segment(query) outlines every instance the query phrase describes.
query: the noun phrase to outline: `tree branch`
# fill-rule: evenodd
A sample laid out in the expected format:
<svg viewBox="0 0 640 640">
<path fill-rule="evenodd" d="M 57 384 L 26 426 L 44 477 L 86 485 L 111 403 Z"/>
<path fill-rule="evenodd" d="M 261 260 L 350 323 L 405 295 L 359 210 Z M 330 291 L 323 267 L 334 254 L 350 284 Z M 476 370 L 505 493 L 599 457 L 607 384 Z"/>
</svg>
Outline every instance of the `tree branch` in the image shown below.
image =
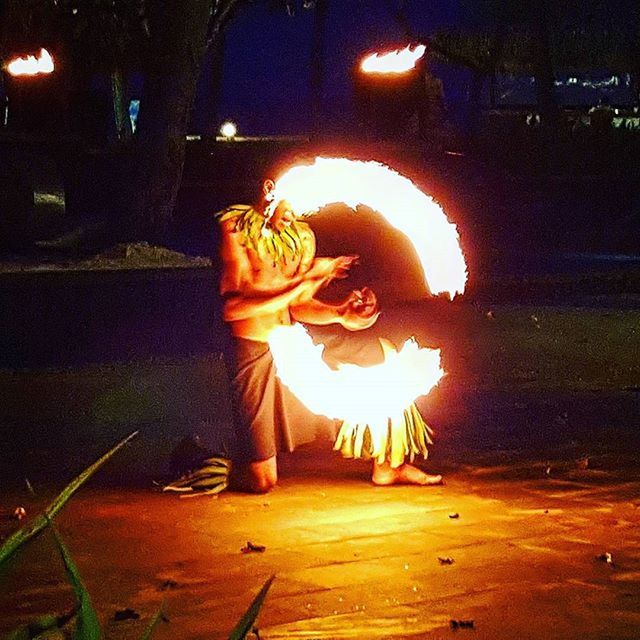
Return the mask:
<svg viewBox="0 0 640 640">
<path fill-rule="evenodd" d="M 208 50 L 215 41 L 220 33 L 232 17 L 232 13 L 243 0 L 227 0 L 226 4 L 223 0 L 216 0 L 215 5 L 212 10 L 208 28 L 206 46 Z"/>
</svg>

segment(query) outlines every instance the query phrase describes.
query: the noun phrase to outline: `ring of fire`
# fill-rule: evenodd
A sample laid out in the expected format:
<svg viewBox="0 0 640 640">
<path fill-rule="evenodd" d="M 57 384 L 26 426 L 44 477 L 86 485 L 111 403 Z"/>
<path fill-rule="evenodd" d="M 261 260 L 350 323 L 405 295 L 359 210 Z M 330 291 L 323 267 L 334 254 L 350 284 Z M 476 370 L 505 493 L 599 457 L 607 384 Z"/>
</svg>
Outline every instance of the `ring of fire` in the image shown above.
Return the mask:
<svg viewBox="0 0 640 640">
<path fill-rule="evenodd" d="M 386 341 L 380 340 L 386 357 L 383 363 L 368 368 L 344 363 L 334 370 L 322 360 L 323 345 L 315 345 L 301 325 L 279 327 L 271 333 L 269 340 L 279 378 L 313 412 L 344 421 L 335 448 L 349 441 L 349 450 L 359 456 L 366 439 L 368 455 L 379 460 L 389 459 L 393 467 L 400 465 L 406 455 L 413 457 L 415 450 L 426 455 L 426 446 L 414 446 L 415 431 L 410 433 L 407 424 L 415 413 L 414 399 L 431 391 L 442 376 L 439 350 L 420 348 L 414 340 L 408 340 L 398 352 Z M 358 205 L 365 205 L 376 211 L 411 241 L 417 252 L 427 285 L 433 294 L 447 293 L 451 299 L 465 290 L 467 271 L 456 227 L 449 222 L 441 207 L 408 179 L 381 163 L 370 161 L 365 162 L 339 158 L 316 158 L 314 164 L 292 166 L 276 181 L 272 206 L 285 199 L 297 215 L 311 216 L 330 203 L 344 203 L 355 212 Z"/>
</svg>

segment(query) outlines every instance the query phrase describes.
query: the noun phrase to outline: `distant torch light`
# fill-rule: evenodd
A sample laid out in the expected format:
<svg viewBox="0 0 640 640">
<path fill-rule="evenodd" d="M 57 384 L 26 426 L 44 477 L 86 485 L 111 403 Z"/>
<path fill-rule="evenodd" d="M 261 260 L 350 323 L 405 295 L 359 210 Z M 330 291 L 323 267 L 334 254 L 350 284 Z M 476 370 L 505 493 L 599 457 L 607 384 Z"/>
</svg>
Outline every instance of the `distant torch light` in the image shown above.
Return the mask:
<svg viewBox="0 0 640 640">
<path fill-rule="evenodd" d="M 237 128 L 236 124 L 230 121 L 228 121 L 223 123 L 220 129 L 220 133 L 225 139 L 230 140 L 234 139 L 237 134 Z"/>
<path fill-rule="evenodd" d="M 29 55 L 25 57 L 18 57 L 11 60 L 7 65 L 7 72 L 13 76 L 33 76 L 41 74 L 48 74 L 54 72 L 54 64 L 53 59 L 47 50 L 42 48 L 38 56 Z"/>
<path fill-rule="evenodd" d="M 400 49 L 382 54 L 375 53 L 368 56 L 361 62 L 360 68 L 364 73 L 381 74 L 398 74 L 407 72 L 415 68 L 417 62 L 422 58 L 425 53 L 426 49 L 425 45 L 418 45 L 413 49 L 409 46 L 403 49 Z"/>
</svg>

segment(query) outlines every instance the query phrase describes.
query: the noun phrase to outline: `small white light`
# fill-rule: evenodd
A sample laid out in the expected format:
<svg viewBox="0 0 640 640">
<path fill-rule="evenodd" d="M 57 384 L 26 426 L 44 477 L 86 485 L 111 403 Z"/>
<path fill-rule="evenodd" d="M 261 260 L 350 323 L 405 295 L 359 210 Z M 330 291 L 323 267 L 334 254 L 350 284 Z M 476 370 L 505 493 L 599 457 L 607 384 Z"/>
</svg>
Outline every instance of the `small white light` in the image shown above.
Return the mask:
<svg viewBox="0 0 640 640">
<path fill-rule="evenodd" d="M 229 140 L 234 138 L 237 134 L 237 127 L 234 123 L 230 121 L 225 121 L 220 128 L 220 132 L 223 137 Z"/>
</svg>

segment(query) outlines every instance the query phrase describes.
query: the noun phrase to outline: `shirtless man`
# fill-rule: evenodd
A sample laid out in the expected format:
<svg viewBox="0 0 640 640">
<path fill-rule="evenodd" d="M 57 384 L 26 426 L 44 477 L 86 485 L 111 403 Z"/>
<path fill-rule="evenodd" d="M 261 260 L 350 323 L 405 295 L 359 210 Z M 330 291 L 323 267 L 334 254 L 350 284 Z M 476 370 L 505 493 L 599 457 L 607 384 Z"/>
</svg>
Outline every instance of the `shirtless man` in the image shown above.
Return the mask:
<svg viewBox="0 0 640 640">
<path fill-rule="evenodd" d="M 251 492 L 267 492 L 277 483 L 276 451 L 279 441 L 291 442 L 290 438 L 278 434 L 282 400 L 267 342 L 272 329 L 295 321 L 316 325 L 339 324 L 351 331 L 366 329 L 376 322 L 379 312 L 376 296 L 367 288 L 352 291 L 340 304 L 330 304 L 317 299 L 315 294 L 333 280 L 346 277 L 357 256 L 342 256 L 335 258 L 316 258 L 315 236 L 307 224 L 298 219 L 285 200 L 270 208 L 268 198 L 273 184 L 269 180 L 264 185 L 265 199 L 257 209 L 246 206 L 229 207 L 220 217 L 222 235 L 220 253 L 222 264 L 221 291 L 224 301 L 223 318 L 229 324 L 234 341 L 235 357 L 231 367 L 232 391 L 237 433 L 241 442 L 242 464 L 236 463 L 237 483 Z M 387 463 L 373 463 L 372 482 L 379 485 L 402 483 L 425 485 L 441 484 L 441 476 L 429 475 L 407 463 L 394 469 Z"/>
</svg>

